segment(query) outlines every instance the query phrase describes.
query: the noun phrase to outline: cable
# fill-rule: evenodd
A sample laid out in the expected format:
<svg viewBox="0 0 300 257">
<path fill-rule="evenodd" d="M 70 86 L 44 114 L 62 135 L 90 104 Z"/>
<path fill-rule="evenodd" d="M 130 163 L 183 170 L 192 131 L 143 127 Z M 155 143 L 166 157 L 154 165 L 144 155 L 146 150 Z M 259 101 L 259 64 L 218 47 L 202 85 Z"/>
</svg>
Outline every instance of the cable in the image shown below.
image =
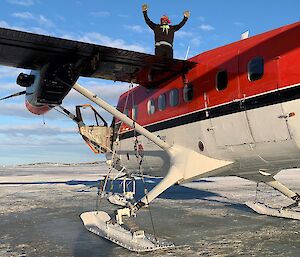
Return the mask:
<svg viewBox="0 0 300 257">
<path fill-rule="evenodd" d="M 58 107 L 54 107 L 53 109 L 63 115 L 69 118 L 70 118 L 68 115 L 61 111 L 56 108 Z"/>
<path fill-rule="evenodd" d="M 143 155 L 142 157 L 141 155 L 141 159 L 139 163 L 139 172 L 141 175 L 142 180 L 144 188 L 145 195 L 146 199 L 149 212 L 149 214 L 150 218 L 153 231 L 153 234 L 156 241 L 158 241 L 156 235 L 156 234 L 153 218 L 151 210 L 150 205 L 148 198 L 148 190 L 145 182 L 143 173 L 142 168 Z"/>
<path fill-rule="evenodd" d="M 107 184 L 108 178 L 113 168 L 113 163 L 116 153 L 117 149 L 119 145 L 119 137 L 121 129 L 123 122 L 122 122 L 119 127 L 117 133 L 117 137 L 115 141 L 116 145 L 113 150 L 109 168 L 108 172 L 105 178 L 104 185 L 102 186 L 100 181 L 97 194 L 96 203 L 96 208 L 97 214 L 100 209 L 101 201 L 104 196 L 103 193 L 105 191 Z M 123 114 L 128 104 L 129 92 L 126 97 L 125 103 L 123 111 Z M 132 86 L 132 82 L 129 86 L 129 90 L 130 90 Z"/>
<path fill-rule="evenodd" d="M 158 241 L 156 235 L 156 233 L 153 218 L 151 210 L 150 205 L 148 198 L 148 189 L 147 189 L 142 170 L 142 164 L 144 155 L 143 148 L 142 144 L 139 144 L 138 137 L 135 127 L 136 120 L 133 120 L 133 131 L 135 139 L 134 146 L 135 155 L 137 158 L 138 159 L 140 158 L 139 162 L 139 166 L 138 171 L 141 175 L 144 188 L 145 195 L 149 212 L 149 214 L 153 231 L 153 234 L 156 241 Z M 134 101 L 133 92 L 132 95 L 132 106 L 134 106 Z"/>
</svg>

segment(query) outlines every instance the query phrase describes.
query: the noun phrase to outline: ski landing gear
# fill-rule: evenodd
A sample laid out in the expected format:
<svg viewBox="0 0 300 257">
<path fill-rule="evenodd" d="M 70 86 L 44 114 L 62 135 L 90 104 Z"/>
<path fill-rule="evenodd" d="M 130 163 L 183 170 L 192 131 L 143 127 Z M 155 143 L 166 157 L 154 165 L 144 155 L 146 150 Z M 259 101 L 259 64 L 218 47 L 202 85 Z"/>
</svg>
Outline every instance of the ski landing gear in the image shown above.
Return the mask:
<svg viewBox="0 0 300 257">
<path fill-rule="evenodd" d="M 123 215 L 117 216 L 115 217 L 119 217 L 117 221 L 110 217 L 106 212 L 100 211 L 95 211 L 93 212 L 86 212 L 81 214 L 81 218 L 86 228 L 91 232 L 125 248 L 131 251 L 138 252 L 148 252 L 156 250 L 167 250 L 172 249 L 176 246 L 171 243 L 162 240 L 158 240 L 152 236 L 147 234 L 143 230 L 139 230 L 137 226 L 133 226 L 132 224 L 128 225 L 128 223 L 124 217 L 125 216 L 129 217 L 131 214 L 124 211 Z"/>
<path fill-rule="evenodd" d="M 259 178 L 256 178 L 257 183 L 257 187 L 259 182 L 262 182 L 280 192 L 295 202 L 287 206 L 280 208 L 273 208 L 263 203 L 258 202 L 256 199 L 252 202 L 250 201 L 245 203 L 247 206 L 259 214 L 271 216 L 291 219 L 300 220 L 300 211 L 295 210 L 294 208 L 300 206 L 300 194 L 296 193 L 289 189 L 278 181 L 268 173 L 260 171 L 260 175 Z"/>
<path fill-rule="evenodd" d="M 136 225 L 133 220 L 136 215 L 132 208 L 127 207 L 116 210 L 114 215 L 112 216 L 105 212 L 100 210 L 101 199 L 105 196 L 105 190 L 110 170 L 106 177 L 103 187 L 99 185 L 99 190 L 98 194 L 101 198 L 97 200 L 97 211 L 87 212 L 81 214 L 81 218 L 87 230 L 114 243 L 119 245 L 131 251 L 138 252 L 148 252 L 156 250 L 166 250 L 173 249 L 175 245 L 164 240 L 158 239 L 154 236 L 147 234 Z M 135 182 L 133 178 L 131 182 L 132 186 L 131 191 L 125 188 L 128 183 L 128 179 L 125 177 L 122 184 L 123 188 L 123 193 L 122 197 L 133 197 L 135 190 Z M 116 194 L 111 194 L 108 198 L 110 203 L 123 206 L 124 201 L 116 201 Z M 129 206 L 133 206 L 128 200 L 124 205 Z"/>
<path fill-rule="evenodd" d="M 134 205 L 131 202 L 135 193 L 135 179 L 125 177 L 121 183 L 123 190 L 123 194 L 107 194 L 105 193 L 108 180 L 112 167 L 110 167 L 102 187 L 102 182 L 99 186 L 98 196 L 100 196 L 100 200 L 97 196 L 96 211 L 82 213 L 80 216 L 87 230 L 114 243 L 119 245 L 131 251 L 138 252 L 148 252 L 156 250 L 169 250 L 175 248 L 175 244 L 159 239 L 154 236 L 147 234 L 136 225 L 133 220 L 136 216 L 134 209 Z M 101 200 L 105 195 L 109 195 L 108 200 L 110 203 L 125 207 L 115 211 L 115 214 L 112 216 L 105 212 L 100 210 L 100 206 Z M 110 181 L 111 185 L 116 180 Z"/>
<path fill-rule="evenodd" d="M 291 219 L 300 220 L 300 212 L 292 210 L 291 207 L 275 208 L 270 207 L 262 203 L 258 202 L 246 202 L 246 205 L 253 210 L 259 214 L 271 216 L 276 217 L 286 218 Z"/>
</svg>

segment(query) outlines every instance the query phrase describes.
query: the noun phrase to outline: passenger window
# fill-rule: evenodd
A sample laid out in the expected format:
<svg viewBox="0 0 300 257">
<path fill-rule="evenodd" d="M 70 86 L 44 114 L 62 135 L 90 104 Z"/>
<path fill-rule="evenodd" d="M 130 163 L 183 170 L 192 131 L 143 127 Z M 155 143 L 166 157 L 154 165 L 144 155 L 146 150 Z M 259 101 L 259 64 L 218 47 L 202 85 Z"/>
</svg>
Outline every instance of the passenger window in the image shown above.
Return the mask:
<svg viewBox="0 0 300 257">
<path fill-rule="evenodd" d="M 147 110 L 149 115 L 151 115 L 155 113 L 155 103 L 153 99 L 150 99 L 147 104 Z"/>
<path fill-rule="evenodd" d="M 158 98 L 158 109 L 161 111 L 165 110 L 166 106 L 166 96 L 165 94 L 161 94 Z"/>
<path fill-rule="evenodd" d="M 138 106 L 135 105 L 132 109 L 132 119 L 136 121 L 138 116 Z"/>
<path fill-rule="evenodd" d="M 228 74 L 226 70 L 222 70 L 217 73 L 216 80 L 216 89 L 219 91 L 225 90 L 227 88 L 228 82 Z"/>
<path fill-rule="evenodd" d="M 183 90 L 183 98 L 185 102 L 190 102 L 193 98 L 193 85 L 189 83 L 187 84 L 185 84 Z"/>
<path fill-rule="evenodd" d="M 169 98 L 170 106 L 173 107 L 179 104 L 179 96 L 178 89 L 174 88 L 176 89 L 172 89 L 169 94 Z"/>
<path fill-rule="evenodd" d="M 261 79 L 264 73 L 264 61 L 263 57 L 256 57 L 254 58 L 248 62 L 248 80 L 252 82 L 257 80 Z"/>
</svg>

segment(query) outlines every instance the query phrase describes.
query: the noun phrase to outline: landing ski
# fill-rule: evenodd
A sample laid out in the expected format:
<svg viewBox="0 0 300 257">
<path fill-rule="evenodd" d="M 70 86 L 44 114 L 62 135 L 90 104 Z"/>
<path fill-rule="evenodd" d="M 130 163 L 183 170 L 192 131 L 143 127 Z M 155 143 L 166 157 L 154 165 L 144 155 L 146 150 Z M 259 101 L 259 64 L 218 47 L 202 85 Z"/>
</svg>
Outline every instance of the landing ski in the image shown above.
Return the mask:
<svg viewBox="0 0 300 257">
<path fill-rule="evenodd" d="M 145 252 L 149 252 L 157 250 L 170 250 L 175 248 L 174 244 L 161 239 L 157 240 L 152 236 L 148 234 L 145 234 L 143 230 L 128 230 L 123 226 L 119 225 L 116 221 L 112 219 L 108 213 L 101 211 L 84 212 L 80 216 L 87 230 L 116 244 L 131 251 L 140 253 Z"/>
<path fill-rule="evenodd" d="M 256 202 L 250 202 L 250 201 L 245 203 L 247 206 L 256 212 L 260 214 L 265 215 L 276 217 L 286 218 L 291 219 L 300 220 L 300 212 L 298 211 L 293 210 L 289 208 L 272 208 L 262 203 Z"/>
</svg>

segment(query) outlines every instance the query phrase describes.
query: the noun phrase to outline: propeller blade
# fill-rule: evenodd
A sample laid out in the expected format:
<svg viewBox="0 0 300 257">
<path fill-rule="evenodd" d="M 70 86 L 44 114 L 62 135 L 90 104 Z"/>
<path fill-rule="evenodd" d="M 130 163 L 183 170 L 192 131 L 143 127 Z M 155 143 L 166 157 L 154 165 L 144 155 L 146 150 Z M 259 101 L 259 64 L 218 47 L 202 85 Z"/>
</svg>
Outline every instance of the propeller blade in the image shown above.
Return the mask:
<svg viewBox="0 0 300 257">
<path fill-rule="evenodd" d="M 3 100 L 18 96 L 22 95 L 26 93 L 26 89 L 25 91 L 22 91 L 8 96 L 1 98 L 0 97 L 0 101 Z"/>
</svg>

